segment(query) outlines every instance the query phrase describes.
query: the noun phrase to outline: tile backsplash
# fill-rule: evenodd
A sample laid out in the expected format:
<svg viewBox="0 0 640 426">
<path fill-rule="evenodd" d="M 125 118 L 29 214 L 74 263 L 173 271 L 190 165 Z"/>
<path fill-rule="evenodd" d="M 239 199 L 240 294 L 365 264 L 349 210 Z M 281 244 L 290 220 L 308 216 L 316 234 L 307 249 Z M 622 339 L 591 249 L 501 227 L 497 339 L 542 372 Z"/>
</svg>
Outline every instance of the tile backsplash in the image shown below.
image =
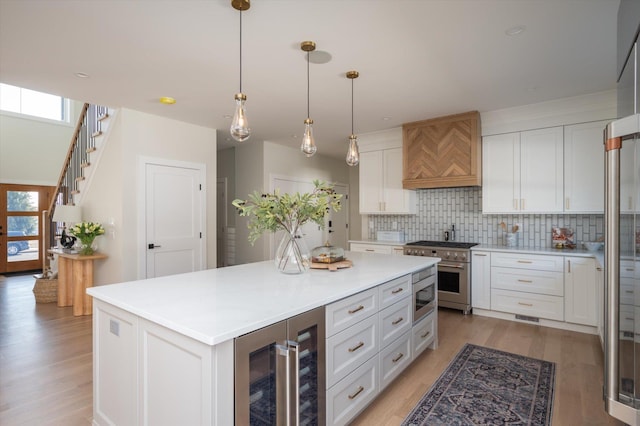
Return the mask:
<svg viewBox="0 0 640 426">
<path fill-rule="evenodd" d="M 368 226 L 368 239 L 375 239 L 376 232 L 397 229 L 405 232 L 405 241 L 426 240 L 444 240 L 444 230 L 450 230 L 452 224 L 455 224 L 456 233 L 455 240 L 463 242 L 477 242 L 482 244 L 503 245 L 505 232 L 498 226 L 502 222 L 506 222 L 509 231 L 514 224 L 520 224 L 519 243 L 520 247 L 542 248 L 551 246 L 551 227 L 573 228 L 575 241 L 593 241 L 602 236 L 604 232 L 604 218 L 602 214 L 577 215 L 573 214 L 504 214 L 482 215 L 482 189 L 478 187 L 465 187 L 463 188 L 429 189 L 417 190 L 417 215 L 369 215 L 368 220 L 373 222 L 373 228 Z"/>
</svg>

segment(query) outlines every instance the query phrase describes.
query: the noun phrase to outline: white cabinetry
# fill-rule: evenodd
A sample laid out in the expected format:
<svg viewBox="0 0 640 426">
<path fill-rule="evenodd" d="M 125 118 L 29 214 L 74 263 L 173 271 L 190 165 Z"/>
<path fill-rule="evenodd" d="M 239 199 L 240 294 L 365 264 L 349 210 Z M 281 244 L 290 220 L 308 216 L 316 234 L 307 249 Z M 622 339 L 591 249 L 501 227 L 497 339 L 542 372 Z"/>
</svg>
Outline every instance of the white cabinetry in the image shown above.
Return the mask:
<svg viewBox="0 0 640 426">
<path fill-rule="evenodd" d="M 543 318 L 560 321 L 564 320 L 563 257 L 512 253 L 492 253 L 491 260 L 491 308 L 494 310 L 539 318 Z"/>
<path fill-rule="evenodd" d="M 207 345 L 98 300 L 94 300 L 94 424 L 196 424 L 200 425 L 233 424 L 233 410 L 214 410 L 211 401 L 218 401 L 224 406 L 233 407 L 233 340 L 214 346 Z"/>
<path fill-rule="evenodd" d="M 564 211 L 572 213 L 602 213 L 604 209 L 604 161 L 603 130 L 609 121 L 599 121 L 566 126 L 564 128 L 564 156 L 565 200 Z"/>
<path fill-rule="evenodd" d="M 472 251 L 471 268 L 471 294 L 472 308 L 489 309 L 491 308 L 491 252 Z"/>
<path fill-rule="evenodd" d="M 563 212 L 563 138 L 562 127 L 551 128 L 483 137 L 483 213 L 529 212 Z"/>
<path fill-rule="evenodd" d="M 361 214 L 416 214 L 416 198 L 415 191 L 402 189 L 402 132 L 399 128 L 386 131 L 360 135 L 360 147 L 359 182 L 360 187 L 359 208 Z"/>
<path fill-rule="evenodd" d="M 360 252 L 377 253 L 386 254 L 403 255 L 403 246 L 394 245 L 359 243 L 350 243 L 350 250 L 353 251 Z"/>
<path fill-rule="evenodd" d="M 597 297 L 596 293 L 597 275 L 596 265 L 594 260 L 590 258 L 565 257 L 565 321 L 568 322 L 592 326 L 597 326 Z"/>
<path fill-rule="evenodd" d="M 412 362 L 411 339 L 412 313 L 411 294 L 411 275 L 405 275 L 374 288 L 341 300 L 326 306 L 327 354 L 327 423 L 344 425 L 350 421 L 377 396 L 380 390 L 400 374 Z"/>
</svg>

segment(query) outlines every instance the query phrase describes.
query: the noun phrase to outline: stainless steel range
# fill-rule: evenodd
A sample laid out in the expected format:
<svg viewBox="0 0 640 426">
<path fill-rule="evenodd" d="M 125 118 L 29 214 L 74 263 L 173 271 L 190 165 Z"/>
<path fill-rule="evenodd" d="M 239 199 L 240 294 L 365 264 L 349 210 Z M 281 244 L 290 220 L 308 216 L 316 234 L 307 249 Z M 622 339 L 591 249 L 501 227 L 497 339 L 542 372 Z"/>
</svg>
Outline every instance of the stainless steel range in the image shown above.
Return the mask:
<svg viewBox="0 0 640 426">
<path fill-rule="evenodd" d="M 470 265 L 470 248 L 479 243 L 474 243 L 433 241 L 417 241 L 404 245 L 404 255 L 438 257 L 442 259 L 438 266 L 438 305 L 445 307 L 461 310 L 464 314 L 468 314 L 471 310 Z"/>
</svg>

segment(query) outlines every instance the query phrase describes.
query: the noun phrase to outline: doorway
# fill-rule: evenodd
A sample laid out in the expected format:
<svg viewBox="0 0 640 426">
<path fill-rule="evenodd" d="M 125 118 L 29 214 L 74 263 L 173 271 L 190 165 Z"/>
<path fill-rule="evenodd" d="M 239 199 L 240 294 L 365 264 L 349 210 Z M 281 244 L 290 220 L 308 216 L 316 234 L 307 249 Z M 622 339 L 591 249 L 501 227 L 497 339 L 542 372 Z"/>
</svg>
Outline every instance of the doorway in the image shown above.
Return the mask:
<svg viewBox="0 0 640 426">
<path fill-rule="evenodd" d="M 45 254 L 42 244 L 42 212 L 47 209 L 55 188 L 50 186 L 7 184 L 0 184 L 0 273 L 9 273 L 22 272 L 41 269 L 43 264 L 42 260 Z"/>
</svg>

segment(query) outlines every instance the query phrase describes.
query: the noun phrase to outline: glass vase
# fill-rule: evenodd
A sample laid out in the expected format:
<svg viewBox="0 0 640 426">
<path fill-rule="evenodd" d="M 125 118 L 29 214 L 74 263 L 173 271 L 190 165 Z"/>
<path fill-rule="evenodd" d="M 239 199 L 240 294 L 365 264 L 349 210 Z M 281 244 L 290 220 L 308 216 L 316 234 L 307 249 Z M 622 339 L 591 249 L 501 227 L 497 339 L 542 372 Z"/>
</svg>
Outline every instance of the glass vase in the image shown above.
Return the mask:
<svg viewBox="0 0 640 426">
<path fill-rule="evenodd" d="M 78 249 L 78 253 L 81 255 L 86 255 L 84 256 L 93 255 L 97 250 L 97 245 L 95 239 L 91 239 L 93 240 L 88 241 L 90 240 L 81 241 Z"/>
<path fill-rule="evenodd" d="M 288 274 L 300 274 L 306 272 L 310 267 L 310 256 L 308 248 L 304 240 L 301 235 L 287 232 L 285 231 L 277 248 L 274 261 L 276 267 L 280 272 Z"/>
</svg>

